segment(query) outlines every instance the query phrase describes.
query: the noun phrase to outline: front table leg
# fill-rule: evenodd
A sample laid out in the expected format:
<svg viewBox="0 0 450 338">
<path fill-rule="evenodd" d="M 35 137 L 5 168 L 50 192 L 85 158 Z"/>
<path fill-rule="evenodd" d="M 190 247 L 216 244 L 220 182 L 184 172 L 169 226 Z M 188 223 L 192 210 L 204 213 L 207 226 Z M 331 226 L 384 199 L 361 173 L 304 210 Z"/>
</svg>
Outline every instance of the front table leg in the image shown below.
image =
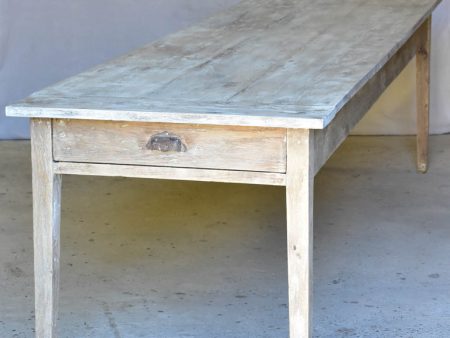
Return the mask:
<svg viewBox="0 0 450 338">
<path fill-rule="evenodd" d="M 61 176 L 53 173 L 52 138 L 51 119 L 32 119 L 31 124 L 32 174 L 33 194 L 33 219 L 34 253 L 35 297 L 35 306 L 36 338 L 51 338 L 56 337 L 56 329 L 58 302 L 59 284 L 60 234 L 60 206 Z"/>
<path fill-rule="evenodd" d="M 312 336 L 312 266 L 313 238 L 313 206 L 314 154 L 312 131 L 306 130 L 293 130 L 287 130 L 287 163 L 286 192 L 287 214 L 287 235 L 289 302 L 289 312 L 290 338 L 307 338 Z"/>
</svg>

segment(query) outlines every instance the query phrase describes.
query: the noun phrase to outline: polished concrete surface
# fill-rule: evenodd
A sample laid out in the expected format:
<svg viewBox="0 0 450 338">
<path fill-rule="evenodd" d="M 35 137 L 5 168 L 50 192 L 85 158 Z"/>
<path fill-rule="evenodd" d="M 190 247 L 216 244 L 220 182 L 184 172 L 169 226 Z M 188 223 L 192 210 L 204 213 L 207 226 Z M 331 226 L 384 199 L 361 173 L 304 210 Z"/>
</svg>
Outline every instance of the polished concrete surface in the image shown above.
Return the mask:
<svg viewBox="0 0 450 338">
<path fill-rule="evenodd" d="M 63 180 L 62 223 L 61 291 L 59 332 L 61 337 L 146 337 L 165 338 L 188 337 L 216 338 L 223 337 L 287 337 L 287 298 L 285 210 L 284 188 L 259 186 L 132 179 L 64 176 Z M 318 337 L 450 337 L 450 135 L 431 138 L 431 167 L 428 175 L 416 174 L 414 167 L 414 139 L 409 137 L 351 137 L 316 177 L 315 191 L 314 300 L 314 334 Z M 0 142 L 0 337 L 33 337 L 32 215 L 29 142 Z"/>
</svg>

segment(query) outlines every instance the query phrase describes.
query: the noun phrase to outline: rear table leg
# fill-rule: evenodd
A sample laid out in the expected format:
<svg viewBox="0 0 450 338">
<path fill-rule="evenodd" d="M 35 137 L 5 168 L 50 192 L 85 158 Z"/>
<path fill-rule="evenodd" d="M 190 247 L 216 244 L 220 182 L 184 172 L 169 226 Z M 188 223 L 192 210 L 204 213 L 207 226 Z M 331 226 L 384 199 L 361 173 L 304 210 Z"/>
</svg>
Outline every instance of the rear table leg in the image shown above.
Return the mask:
<svg viewBox="0 0 450 338">
<path fill-rule="evenodd" d="M 430 91 L 429 87 L 430 81 L 430 50 L 431 16 L 425 22 L 419 29 L 420 39 L 420 43 L 417 50 L 416 57 L 416 85 L 417 107 L 417 171 L 424 173 L 428 170 L 428 148 L 429 126 L 429 103 Z"/>
</svg>

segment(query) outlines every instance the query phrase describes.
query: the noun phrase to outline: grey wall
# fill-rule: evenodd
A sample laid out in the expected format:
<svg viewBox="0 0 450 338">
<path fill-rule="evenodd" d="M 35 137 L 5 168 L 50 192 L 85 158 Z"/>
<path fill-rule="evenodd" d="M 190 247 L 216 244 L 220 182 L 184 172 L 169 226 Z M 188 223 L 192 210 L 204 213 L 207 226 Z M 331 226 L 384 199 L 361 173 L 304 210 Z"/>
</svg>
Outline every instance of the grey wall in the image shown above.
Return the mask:
<svg viewBox="0 0 450 338">
<path fill-rule="evenodd" d="M 32 92 L 92 66 L 124 53 L 134 48 L 189 25 L 223 8 L 230 6 L 240 0 L 57 0 L 0 0 L 0 138 L 28 138 L 28 123 L 26 119 L 4 118 L 4 106 L 26 96 Z M 414 129 L 414 67 L 410 66 L 375 106 L 368 115 L 356 129 L 356 133 L 412 133 Z M 450 131 L 450 29 L 449 20 L 450 0 L 445 0 L 436 13 L 434 25 L 432 104 L 432 129 L 437 132 Z"/>
</svg>

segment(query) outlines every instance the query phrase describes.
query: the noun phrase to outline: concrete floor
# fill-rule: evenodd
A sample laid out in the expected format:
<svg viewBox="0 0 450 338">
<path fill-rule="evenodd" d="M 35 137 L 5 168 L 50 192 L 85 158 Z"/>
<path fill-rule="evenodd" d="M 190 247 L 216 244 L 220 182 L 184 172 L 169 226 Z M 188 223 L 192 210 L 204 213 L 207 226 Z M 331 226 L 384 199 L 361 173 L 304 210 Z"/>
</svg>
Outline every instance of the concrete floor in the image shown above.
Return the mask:
<svg viewBox="0 0 450 338">
<path fill-rule="evenodd" d="M 287 295 L 284 188 L 274 187 L 114 178 L 101 178 L 65 176 L 63 182 L 60 337 L 149 337 L 164 338 L 187 337 L 287 337 Z M 414 168 L 414 139 L 406 137 L 352 137 L 344 144 L 317 177 L 315 186 L 314 331 L 316 337 L 450 337 L 450 135 L 431 138 L 431 169 L 427 175 L 416 174 Z M 0 142 L 0 337 L 33 337 L 33 296 L 31 192 L 29 142 Z"/>
</svg>

